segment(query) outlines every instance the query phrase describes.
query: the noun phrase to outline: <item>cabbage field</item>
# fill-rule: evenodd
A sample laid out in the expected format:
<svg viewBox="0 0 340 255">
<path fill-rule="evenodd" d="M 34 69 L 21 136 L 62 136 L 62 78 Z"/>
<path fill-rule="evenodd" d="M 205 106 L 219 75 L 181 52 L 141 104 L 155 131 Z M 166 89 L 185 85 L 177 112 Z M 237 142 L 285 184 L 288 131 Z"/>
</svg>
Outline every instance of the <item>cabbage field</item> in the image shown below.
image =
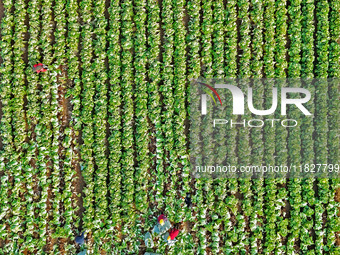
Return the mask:
<svg viewBox="0 0 340 255">
<path fill-rule="evenodd" d="M 340 178 L 304 178 L 213 179 L 192 177 L 189 158 L 190 110 L 189 98 L 190 80 L 200 77 L 263 78 L 321 78 L 340 77 L 340 0 L 111 0 L 0 0 L 1 32 L 0 109 L 0 255 L 23 254 L 76 254 L 86 248 L 86 254 L 144 254 L 150 252 L 161 254 L 340 254 Z M 232 163 L 285 165 L 309 162 L 339 164 L 339 83 L 319 83 L 309 87 L 315 97 L 315 103 L 308 106 L 314 117 L 301 119 L 301 126 L 295 129 L 234 129 L 227 132 L 225 152 Z M 180 231 L 173 246 L 167 246 L 161 238 L 155 238 L 153 248 L 145 246 L 144 235 L 151 230 L 162 212 Z M 39 62 L 48 66 L 48 71 L 37 74 L 31 68 Z M 86 240 L 83 248 L 75 244 L 75 237 L 84 231 Z M 263 97 L 269 87 L 257 85 L 257 93 Z M 193 205 L 189 208 L 183 199 L 189 192 Z"/>
</svg>

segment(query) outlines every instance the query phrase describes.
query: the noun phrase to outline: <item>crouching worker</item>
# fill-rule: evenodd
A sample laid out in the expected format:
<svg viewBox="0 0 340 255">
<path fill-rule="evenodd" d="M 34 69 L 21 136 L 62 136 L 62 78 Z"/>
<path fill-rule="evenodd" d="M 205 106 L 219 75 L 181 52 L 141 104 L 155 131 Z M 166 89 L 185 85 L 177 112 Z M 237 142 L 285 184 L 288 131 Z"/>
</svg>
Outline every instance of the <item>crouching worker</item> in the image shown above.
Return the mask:
<svg viewBox="0 0 340 255">
<path fill-rule="evenodd" d="M 81 235 L 76 237 L 75 240 L 76 244 L 80 245 L 81 247 L 83 245 L 85 241 L 84 235 L 85 231 L 84 233 L 83 231 Z"/>
<path fill-rule="evenodd" d="M 169 232 L 171 233 L 166 233 L 164 236 L 164 241 L 168 243 L 167 244 L 171 245 L 172 244 L 176 242 L 175 238 L 178 236 L 179 232 L 179 230 L 177 229 L 173 229 Z"/>
<path fill-rule="evenodd" d="M 161 214 L 158 218 L 158 223 L 163 226 L 165 224 L 165 220 L 166 222 L 168 220 L 164 214 Z"/>
<path fill-rule="evenodd" d="M 160 235 L 164 233 L 170 229 L 171 227 L 170 221 L 167 218 L 164 214 L 161 214 L 157 219 L 158 222 L 154 227 L 152 231 L 152 234 L 155 234 Z"/>
<path fill-rule="evenodd" d="M 86 255 L 87 251 L 87 249 L 84 250 L 79 252 L 77 255 Z"/>
<path fill-rule="evenodd" d="M 35 64 L 33 67 L 33 70 L 38 73 L 42 72 L 46 72 L 48 69 L 49 68 L 45 65 L 41 63 L 37 63 L 39 64 Z"/>
<path fill-rule="evenodd" d="M 190 198 L 190 193 L 187 193 L 185 198 L 183 198 L 187 206 L 187 207 L 191 207 L 192 205 L 191 196 Z"/>
</svg>

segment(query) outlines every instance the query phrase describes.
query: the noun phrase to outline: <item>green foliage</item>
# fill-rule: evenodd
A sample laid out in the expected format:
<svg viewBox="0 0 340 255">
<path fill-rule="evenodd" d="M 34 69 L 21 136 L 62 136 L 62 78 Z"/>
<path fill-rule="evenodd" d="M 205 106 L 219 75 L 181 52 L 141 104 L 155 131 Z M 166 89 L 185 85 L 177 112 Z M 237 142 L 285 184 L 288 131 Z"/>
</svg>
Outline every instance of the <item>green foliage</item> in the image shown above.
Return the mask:
<svg viewBox="0 0 340 255">
<path fill-rule="evenodd" d="M 166 214 L 172 224 L 179 223 L 180 233 L 174 246 L 167 246 L 160 238 L 154 238 L 152 251 L 162 254 L 339 254 L 335 236 L 339 230 L 338 203 L 334 198 L 340 186 L 338 179 L 306 178 L 213 179 L 195 178 L 191 175 L 190 151 L 211 156 L 205 163 L 198 157 L 198 164 L 226 163 L 232 165 L 299 165 L 317 163 L 339 163 L 339 90 L 336 78 L 340 76 L 339 61 L 340 57 L 339 34 L 340 21 L 339 0 L 268 0 L 211 1 L 207 0 L 122 0 L 100 1 L 84 0 L 40 1 L 7 0 L 3 2 L 4 14 L 1 20 L 0 121 L 0 254 L 76 254 L 85 250 L 89 254 L 137 254 L 147 251 L 150 244 L 144 238 L 156 223 L 157 215 Z M 191 108 L 199 108 L 199 98 L 190 98 L 190 91 L 198 89 L 191 80 L 199 78 L 251 78 L 256 109 L 270 109 L 272 87 L 297 86 L 297 81 L 272 80 L 259 78 L 304 78 L 303 87 L 310 91 L 313 99 L 305 104 L 314 118 L 302 118 L 299 110 L 289 107 L 288 116 L 299 121 L 299 126 L 293 129 L 266 126 L 254 129 L 221 127 L 201 133 L 198 127 L 190 126 L 189 117 L 201 117 Z M 81 248 L 74 246 L 74 236 L 83 231 L 86 236 L 86 245 Z M 40 62 L 48 65 L 49 71 L 36 74 L 31 67 Z M 240 121 L 242 117 L 215 111 L 219 118 Z M 224 110 L 231 106 L 233 97 L 221 94 Z M 183 198 L 189 192 L 193 205 L 188 208 Z M 279 104 L 277 112 L 266 118 L 282 119 Z M 246 112 L 244 119 L 265 119 Z M 202 127 L 212 122 L 208 116 L 199 123 Z M 244 92 L 249 85 L 242 81 L 238 85 Z M 189 144 L 189 136 L 195 137 L 197 141 Z"/>
</svg>

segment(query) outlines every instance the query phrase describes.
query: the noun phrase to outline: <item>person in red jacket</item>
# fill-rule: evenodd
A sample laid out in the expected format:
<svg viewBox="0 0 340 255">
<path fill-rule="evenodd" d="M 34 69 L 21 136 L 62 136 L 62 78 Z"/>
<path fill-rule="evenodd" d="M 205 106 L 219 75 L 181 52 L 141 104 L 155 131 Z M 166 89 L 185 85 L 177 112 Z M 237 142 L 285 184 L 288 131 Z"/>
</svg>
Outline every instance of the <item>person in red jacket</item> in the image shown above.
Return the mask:
<svg viewBox="0 0 340 255">
<path fill-rule="evenodd" d="M 36 71 L 38 73 L 42 72 L 46 72 L 48 68 L 44 64 L 40 63 L 36 64 L 33 66 L 34 71 Z"/>
<path fill-rule="evenodd" d="M 172 229 L 169 234 L 168 238 L 167 239 L 169 242 L 171 240 L 172 241 L 176 238 L 179 233 L 179 230 L 175 229 Z"/>
<path fill-rule="evenodd" d="M 165 222 L 167 219 L 165 215 L 163 214 L 161 214 L 158 218 L 158 223 L 163 226 Z"/>
</svg>

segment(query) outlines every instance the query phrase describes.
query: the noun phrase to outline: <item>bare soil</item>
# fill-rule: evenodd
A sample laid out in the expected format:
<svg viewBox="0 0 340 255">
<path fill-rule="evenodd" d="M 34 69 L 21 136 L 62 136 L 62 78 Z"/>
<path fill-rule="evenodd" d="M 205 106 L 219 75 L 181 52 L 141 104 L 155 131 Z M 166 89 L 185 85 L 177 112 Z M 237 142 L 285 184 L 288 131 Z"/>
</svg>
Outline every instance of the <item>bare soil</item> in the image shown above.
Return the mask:
<svg viewBox="0 0 340 255">
<path fill-rule="evenodd" d="M 4 15 L 4 9 L 3 2 L 0 0 L 0 25 L 2 20 L 2 19 Z M 0 120 L 1 122 L 2 114 L 2 104 L 0 100 Z M 0 136 L 0 150 L 2 150 L 3 146 L 2 142 L 2 138 Z M 2 34 L 1 25 L 0 28 L 0 41 L 2 38 Z M 1 65 L 3 61 L 0 55 L 0 65 Z M 0 248 L 1 246 L 1 241 L 0 243 Z M 1 177 L 1 172 L 0 175 Z"/>
<path fill-rule="evenodd" d="M 336 202 L 340 202 L 340 189 L 339 187 L 336 191 L 335 196 L 335 200 Z M 340 246 L 340 232 L 336 232 L 336 245 L 339 246 Z M 340 218 L 340 208 L 338 208 L 338 214 L 337 214 Z"/>
<path fill-rule="evenodd" d="M 4 10 L 5 12 L 4 6 L 2 1 L 0 1 L 0 24 L 4 15 Z M 2 37 L 2 31 L 0 26 L 0 41 Z M 0 63 L 2 63 L 1 58 L 0 59 L 1 62 Z"/>
</svg>

